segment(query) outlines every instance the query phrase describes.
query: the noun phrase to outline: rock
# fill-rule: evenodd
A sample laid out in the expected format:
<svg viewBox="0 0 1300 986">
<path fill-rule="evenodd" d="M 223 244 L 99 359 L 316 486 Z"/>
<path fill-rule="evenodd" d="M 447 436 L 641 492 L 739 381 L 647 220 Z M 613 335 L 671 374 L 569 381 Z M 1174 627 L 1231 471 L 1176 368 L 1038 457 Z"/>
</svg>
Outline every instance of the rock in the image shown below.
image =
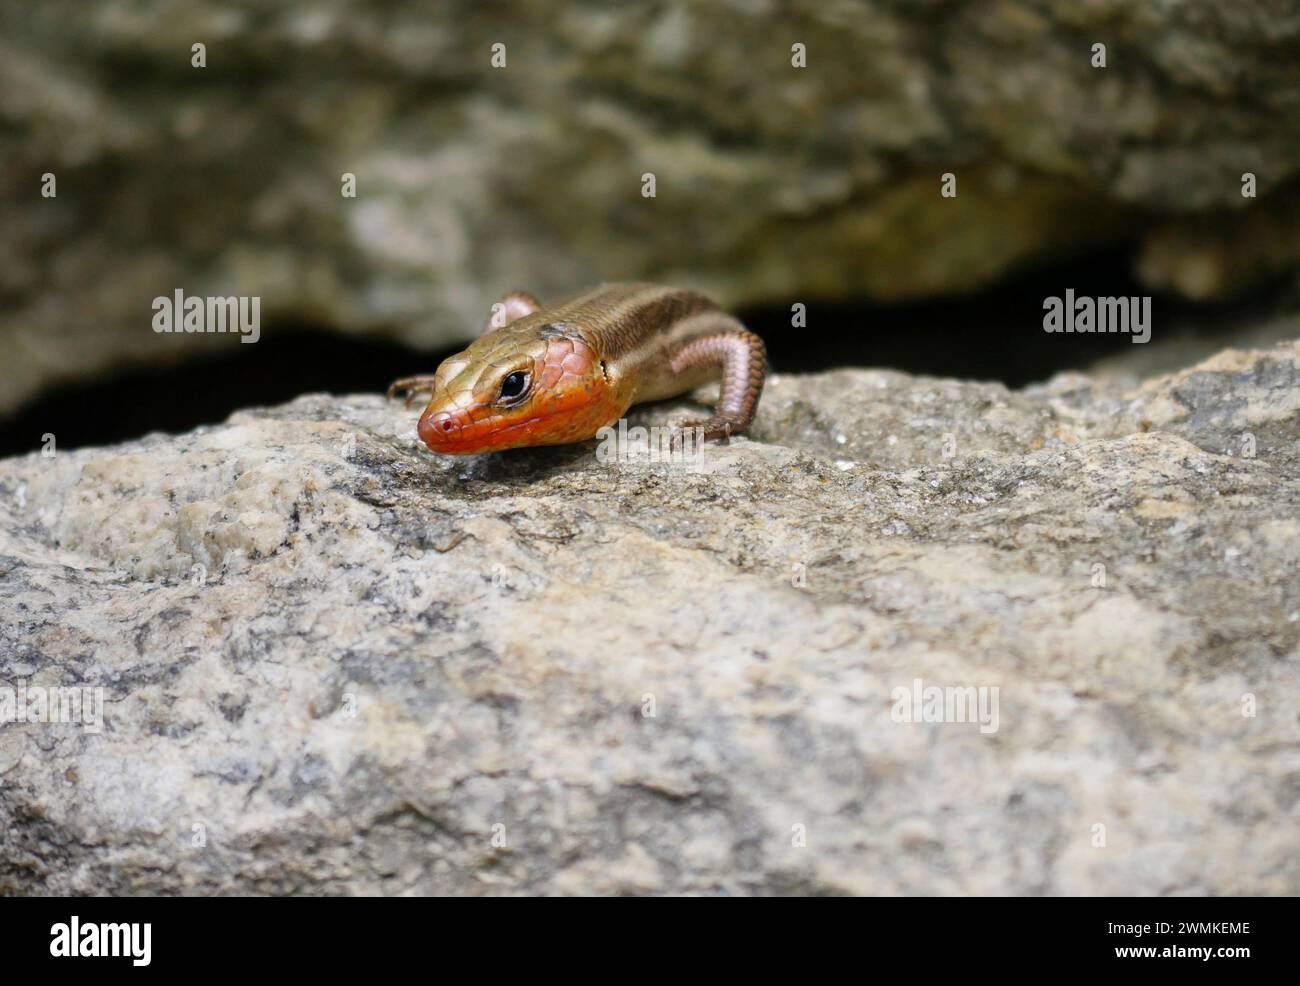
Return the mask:
<svg viewBox="0 0 1300 986">
<path fill-rule="evenodd" d="M 1133 345 L 1113 355 L 1094 361 L 1087 366 L 1087 375 L 1111 385 L 1133 387 L 1146 378 L 1173 372 L 1213 356 L 1222 348 L 1225 335 L 1239 349 L 1263 349 L 1300 336 L 1300 313 L 1280 314 L 1261 318 L 1258 312 L 1248 310 L 1227 318 L 1221 317 L 1215 331 L 1210 334 L 1186 318 L 1162 316 L 1159 337 L 1144 345 Z"/>
<path fill-rule="evenodd" d="M 13 407 L 46 385 L 130 362 L 168 363 L 232 344 L 226 336 L 154 334 L 151 300 L 174 294 L 260 297 L 268 331 L 291 322 L 390 334 L 429 348 L 469 338 L 492 300 L 518 286 L 548 298 L 604 280 L 670 280 L 706 290 L 728 305 L 856 297 L 907 299 L 979 289 L 1014 268 L 1134 235 L 1144 240 L 1138 270 L 1152 282 L 1199 297 L 1238 292 L 1295 267 L 1300 135 L 1293 57 L 1300 24 L 1266 0 L 1207 5 L 1015 0 L 994 4 L 846 2 L 675 3 L 596 11 L 588 5 L 371 3 L 345 0 L 305 11 L 264 0 L 218 9 L 197 0 L 100 0 L 90 21 L 74 0 L 0 9 L 0 111 L 6 143 L 0 177 L 1 410 Z M 942 174 L 957 176 L 957 198 L 940 197 Z M 1258 199 L 1242 197 L 1242 174 L 1256 175 Z M 806 68 L 792 68 L 792 44 L 806 45 Z M 1107 44 L 1106 68 L 1093 68 L 1093 44 Z M 41 196 L 43 175 L 56 176 L 57 198 Z M 206 67 L 192 67 L 193 44 L 206 44 Z M 341 196 L 343 174 L 356 176 L 356 198 Z M 642 198 L 644 174 L 656 175 L 656 197 Z M 494 44 L 505 44 L 506 66 L 491 66 Z"/>
<path fill-rule="evenodd" d="M 1300 894 L 1300 582 L 1300 342 L 1233 352 L 1132 388 L 1071 373 L 1029 390 L 862 370 L 773 379 L 752 437 L 710 447 L 694 466 L 598 462 L 593 444 L 462 459 L 436 458 L 416 445 L 413 414 L 371 396 L 310 396 L 186 434 L 0 463 L 0 687 L 103 689 L 102 723 L 18 721 L 0 727 L 0 893 Z M 925 722 L 932 687 L 972 703 Z M 686 402 L 642 410 L 635 421 L 660 424 L 687 413 Z"/>
</svg>

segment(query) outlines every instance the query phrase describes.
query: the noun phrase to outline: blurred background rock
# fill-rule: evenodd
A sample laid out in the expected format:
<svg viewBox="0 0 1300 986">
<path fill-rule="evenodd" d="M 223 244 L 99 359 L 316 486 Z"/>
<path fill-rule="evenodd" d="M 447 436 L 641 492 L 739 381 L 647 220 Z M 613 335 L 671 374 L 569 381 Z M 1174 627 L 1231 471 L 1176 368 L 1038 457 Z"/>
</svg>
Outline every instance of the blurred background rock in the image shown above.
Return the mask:
<svg viewBox="0 0 1300 986">
<path fill-rule="evenodd" d="M 249 400 L 281 400 L 310 389 L 374 389 L 396 374 L 423 371 L 474 334 L 489 303 L 510 287 L 546 298 L 603 280 L 645 279 L 691 285 L 748 314 L 770 339 L 778 370 L 857 363 L 1023 382 L 1132 348 L 1124 338 L 1051 337 L 1041 331 L 1041 299 L 1065 290 L 1157 294 L 1154 347 L 1210 331 L 1216 348 L 1240 338 L 1294 334 L 1300 192 L 1300 4 L 1275 0 L 1154 3 L 1138 0 L 676 2 L 627 4 L 507 2 L 96 0 L 0 1 L 0 416 L 7 415 L 8 452 L 37 447 L 40 431 L 63 429 L 70 444 L 219 419 Z M 154 334 L 151 300 L 181 288 L 188 294 L 261 296 L 264 341 L 244 347 L 228 336 Z M 809 305 L 809 329 L 789 329 L 789 304 Z M 957 198 L 939 196 L 942 173 L 957 175 Z M 806 45 L 807 68 L 791 67 L 792 44 Z M 40 196 L 44 173 L 57 176 L 57 198 Z M 342 174 L 356 175 L 356 198 L 340 195 Z M 191 67 L 193 44 L 206 45 L 206 68 Z M 1245 172 L 1256 175 L 1257 199 L 1241 195 Z M 1106 44 L 1106 68 L 1092 67 L 1093 44 Z M 656 175 L 656 197 L 641 196 L 644 173 Z M 495 43 L 505 44 L 506 67 L 490 64 Z"/>
</svg>

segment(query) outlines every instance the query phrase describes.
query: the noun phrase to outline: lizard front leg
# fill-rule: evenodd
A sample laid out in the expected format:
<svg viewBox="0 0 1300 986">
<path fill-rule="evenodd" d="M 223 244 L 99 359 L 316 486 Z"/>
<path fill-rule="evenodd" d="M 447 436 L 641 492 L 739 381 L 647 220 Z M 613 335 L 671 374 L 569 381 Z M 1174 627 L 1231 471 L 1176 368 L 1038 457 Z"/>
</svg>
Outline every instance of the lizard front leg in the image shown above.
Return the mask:
<svg viewBox="0 0 1300 986">
<path fill-rule="evenodd" d="M 671 369 L 676 374 L 703 367 L 718 370 L 721 382 L 720 397 L 712 416 L 707 420 L 687 422 L 682 428 L 703 427 L 705 438 L 723 437 L 742 431 L 752 422 L 768 371 L 765 346 L 758 336 L 746 330 L 736 330 L 702 337 L 685 344 L 671 358 Z"/>
<path fill-rule="evenodd" d="M 401 378 L 390 384 L 387 390 L 387 399 L 391 400 L 398 396 L 403 396 L 405 406 L 410 407 L 416 395 L 423 392 L 433 392 L 436 376 L 431 375 L 417 375 Z"/>
</svg>

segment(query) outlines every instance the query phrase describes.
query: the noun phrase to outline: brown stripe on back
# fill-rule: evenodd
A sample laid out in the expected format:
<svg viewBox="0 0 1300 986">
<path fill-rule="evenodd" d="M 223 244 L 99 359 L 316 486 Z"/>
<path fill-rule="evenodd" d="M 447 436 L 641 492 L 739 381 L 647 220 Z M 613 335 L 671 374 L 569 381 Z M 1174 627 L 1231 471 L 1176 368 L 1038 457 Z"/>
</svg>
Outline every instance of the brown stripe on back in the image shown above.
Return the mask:
<svg viewBox="0 0 1300 986">
<path fill-rule="evenodd" d="M 616 357 L 665 332 L 676 322 L 699 312 L 715 309 L 715 305 L 702 295 L 683 289 L 647 284 L 617 284 L 604 286 L 566 300 L 546 309 L 552 317 L 573 322 L 612 356 Z"/>
</svg>

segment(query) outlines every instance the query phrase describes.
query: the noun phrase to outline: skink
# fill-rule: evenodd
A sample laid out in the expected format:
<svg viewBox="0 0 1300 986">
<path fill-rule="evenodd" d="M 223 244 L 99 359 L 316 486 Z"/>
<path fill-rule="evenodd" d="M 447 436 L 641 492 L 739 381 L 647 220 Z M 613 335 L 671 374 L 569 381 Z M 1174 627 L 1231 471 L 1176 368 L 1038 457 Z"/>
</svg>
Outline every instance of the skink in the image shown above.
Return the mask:
<svg viewBox="0 0 1300 986">
<path fill-rule="evenodd" d="M 703 295 L 687 290 L 647 284 L 623 283 L 600 286 L 542 307 L 530 293 L 513 291 L 494 306 L 483 332 L 467 349 L 446 359 L 433 374 L 403 378 L 391 384 L 388 397 L 405 396 L 408 406 L 416 395 L 427 391 L 431 398 L 418 422 L 418 434 L 431 451 L 448 454 L 470 454 L 527 446 L 563 444 L 585 440 L 620 419 L 633 404 L 680 395 L 714 379 L 721 382 L 720 399 L 708 420 L 685 423 L 684 428 L 702 427 L 706 438 L 736 434 L 752 422 L 768 369 L 763 341 Z"/>
</svg>

